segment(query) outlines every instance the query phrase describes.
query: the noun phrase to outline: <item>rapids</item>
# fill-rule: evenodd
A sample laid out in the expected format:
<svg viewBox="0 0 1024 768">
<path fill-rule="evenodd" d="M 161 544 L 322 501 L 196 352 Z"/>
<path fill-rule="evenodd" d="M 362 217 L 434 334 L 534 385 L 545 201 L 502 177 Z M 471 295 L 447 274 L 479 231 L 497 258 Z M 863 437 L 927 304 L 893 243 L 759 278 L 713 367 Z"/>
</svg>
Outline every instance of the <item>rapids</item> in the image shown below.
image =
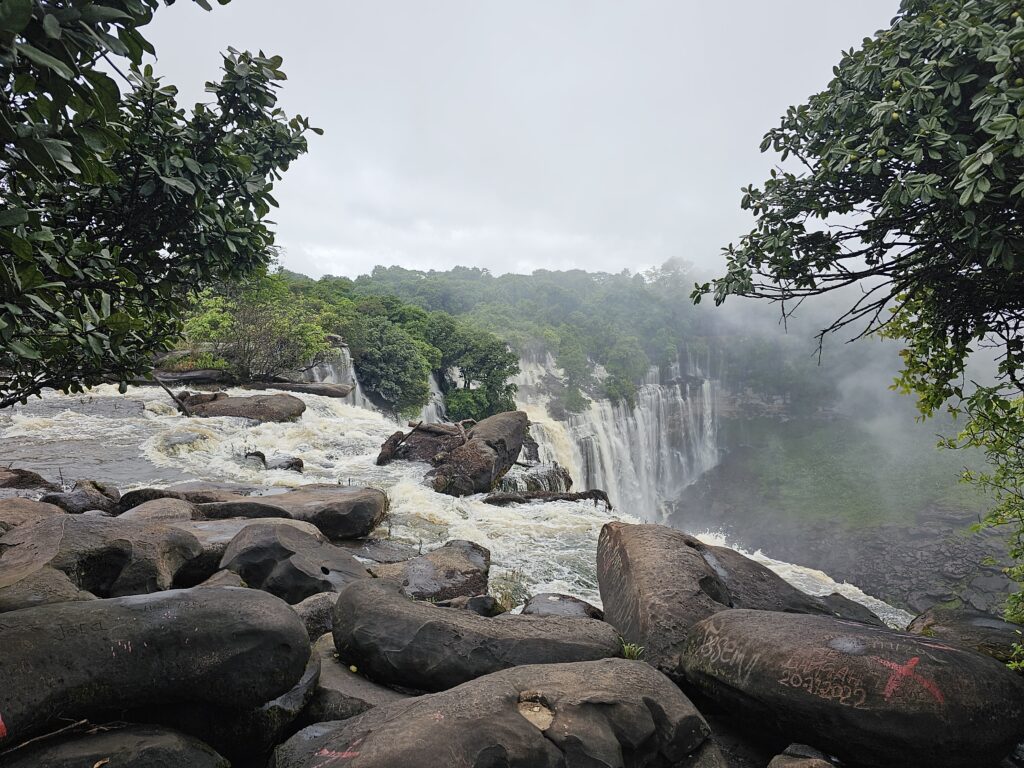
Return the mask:
<svg viewBox="0 0 1024 768">
<path fill-rule="evenodd" d="M 236 483 L 257 487 L 264 493 L 314 482 L 375 486 L 386 490 L 391 500 L 389 536 L 426 550 L 454 538 L 472 540 L 492 550 L 492 579 L 511 580 L 530 593 L 549 591 L 568 593 L 600 605 L 595 570 L 596 541 L 602 525 L 609 520 L 642 521 L 629 513 L 645 508 L 625 503 L 610 514 L 602 505 L 561 502 L 502 507 L 483 504 L 481 495 L 459 499 L 435 493 L 421 482 L 427 465 L 396 462 L 381 468 L 373 463 L 381 444 L 397 427 L 386 415 L 335 399 L 302 394 L 307 411 L 296 423 L 254 425 L 233 417 L 189 419 L 178 414 L 160 389 L 136 386 L 120 396 L 114 387 L 100 386 L 83 395 L 69 396 L 48 392 L 39 400 L 0 412 L 0 461 L 67 481 L 85 477 L 114 483 L 122 489 L 192 480 Z M 800 589 L 817 594 L 838 591 L 871 607 L 891 625 L 905 625 L 910 615 L 869 597 L 850 585 L 839 585 L 822 573 L 754 555 Z M 303 458 L 306 472 L 266 471 L 243 459 L 250 450 L 261 450 L 269 458 L 289 454 Z M 556 438 L 540 440 L 545 451 L 569 465 L 571 443 Z M 528 407 L 540 430 L 558 428 L 544 421 L 542 410 Z"/>
</svg>

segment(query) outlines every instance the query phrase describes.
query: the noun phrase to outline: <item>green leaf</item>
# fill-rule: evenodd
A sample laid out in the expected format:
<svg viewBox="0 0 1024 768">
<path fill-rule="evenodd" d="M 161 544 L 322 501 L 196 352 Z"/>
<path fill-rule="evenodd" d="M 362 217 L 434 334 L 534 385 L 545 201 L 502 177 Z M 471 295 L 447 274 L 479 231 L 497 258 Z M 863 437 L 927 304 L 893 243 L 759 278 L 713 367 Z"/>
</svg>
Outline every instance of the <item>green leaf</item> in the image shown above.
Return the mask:
<svg viewBox="0 0 1024 768">
<path fill-rule="evenodd" d="M 22 208 L 15 207 L 0 211 L 0 226 L 5 227 L 10 227 L 27 222 L 29 217 L 27 211 Z"/>
<path fill-rule="evenodd" d="M 115 81 L 104 73 L 97 70 L 87 70 L 84 74 L 85 78 L 92 87 L 96 103 L 109 118 L 116 116 L 120 105 L 121 94 Z"/>
<path fill-rule="evenodd" d="M 98 22 L 109 22 L 124 19 L 132 19 L 131 15 L 117 9 L 93 3 L 80 9 L 81 19 L 87 23 Z"/>
<path fill-rule="evenodd" d="M 32 10 L 32 0 L 3 0 L 0 4 L 0 31 L 12 33 L 21 33 L 31 20 Z"/>
<path fill-rule="evenodd" d="M 196 190 L 194 185 L 192 183 L 185 179 L 174 177 L 160 176 L 161 180 L 170 187 L 183 191 L 190 195 L 194 195 Z"/>
<path fill-rule="evenodd" d="M 62 31 L 60 23 L 54 14 L 48 14 L 44 16 L 42 24 L 44 31 L 49 38 L 56 39 L 60 39 Z"/>
<path fill-rule="evenodd" d="M 41 357 L 40 353 L 33 347 L 26 343 L 15 340 L 8 341 L 8 346 L 19 356 L 27 359 L 36 360 L 40 359 Z"/>
<path fill-rule="evenodd" d="M 19 54 L 24 56 L 38 65 L 45 67 L 54 71 L 61 77 L 67 80 L 73 79 L 74 73 L 69 66 L 50 55 L 27 43 L 15 43 L 15 48 Z"/>
</svg>

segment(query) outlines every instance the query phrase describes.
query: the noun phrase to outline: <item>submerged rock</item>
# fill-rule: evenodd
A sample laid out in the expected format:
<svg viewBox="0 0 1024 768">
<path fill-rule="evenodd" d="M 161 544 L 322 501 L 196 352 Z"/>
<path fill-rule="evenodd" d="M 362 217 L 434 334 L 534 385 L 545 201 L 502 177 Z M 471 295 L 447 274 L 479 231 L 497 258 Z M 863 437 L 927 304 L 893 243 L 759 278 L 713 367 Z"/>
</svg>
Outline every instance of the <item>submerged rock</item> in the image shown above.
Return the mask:
<svg viewBox="0 0 1024 768">
<path fill-rule="evenodd" d="M 370 578 L 367 570 L 350 554 L 311 534 L 286 525 L 254 524 L 245 527 L 232 539 L 221 560 L 220 567 L 237 573 L 250 587 L 267 591 L 293 604 L 318 593 L 340 590 L 355 580 Z"/>
<path fill-rule="evenodd" d="M 1014 645 L 1024 644 L 1024 627 L 1006 621 L 998 617 L 968 608 L 950 608 L 934 607 L 915 618 L 908 627 L 908 632 L 933 638 L 972 649 L 1006 663 L 1014 656 Z"/>
<path fill-rule="evenodd" d="M 196 536 L 170 526 L 109 518 L 78 515 L 61 515 L 48 517 L 13 529 L 0 538 L 0 593 L 46 568 L 62 572 L 80 589 L 101 597 L 112 597 L 153 592 L 170 588 L 178 571 L 202 551 Z"/>
<path fill-rule="evenodd" d="M 303 414 L 306 408 L 305 403 L 300 399 L 288 394 L 256 395 L 239 397 L 230 396 L 225 393 L 188 395 L 182 399 L 193 415 L 203 417 L 235 417 L 244 418 L 259 422 L 283 422 L 296 420 Z"/>
<path fill-rule="evenodd" d="M 934 640 L 830 617 L 747 610 L 726 610 L 693 626 L 681 655 L 686 680 L 725 709 L 759 727 L 822 750 L 855 766 L 934 768 L 977 768 L 998 763 L 1024 735 L 1024 681 L 991 658 Z"/>
<path fill-rule="evenodd" d="M 52 504 L 71 514 L 79 514 L 92 510 L 99 510 L 111 513 L 117 511 L 120 494 L 116 488 L 91 480 L 78 480 L 70 492 L 63 492 L 44 495 L 40 500 L 44 503 Z"/>
<path fill-rule="evenodd" d="M 604 614 L 602 610 L 578 598 L 568 595 L 553 593 L 538 593 L 527 600 L 521 612 L 524 615 L 577 617 L 603 620 Z"/>
<path fill-rule="evenodd" d="M 2 758 L 3 768 L 96 768 L 109 767 L 168 768 L 181 765 L 190 768 L 230 768 L 231 763 L 203 742 L 171 729 L 152 725 L 111 726 L 84 732 L 71 732 L 49 737 L 16 750 Z"/>
<path fill-rule="evenodd" d="M 622 645 L 617 633 L 608 625 L 595 620 L 506 615 L 488 619 L 468 611 L 446 609 L 404 597 L 397 586 L 376 580 L 354 582 L 342 591 L 335 606 L 333 637 L 340 658 L 378 682 L 424 691 L 443 690 L 498 670 L 517 665 L 591 660 L 622 655 Z"/>
<path fill-rule="evenodd" d="M 836 615 L 836 606 L 801 592 L 765 567 L 730 549 L 709 546 L 684 533 L 660 525 L 635 525 L 613 522 L 602 527 L 598 545 L 597 574 L 606 620 L 622 633 L 624 640 L 646 648 L 644 659 L 671 676 L 678 675 L 679 654 L 691 627 L 699 621 L 725 608 L 752 608 L 765 610 Z M 862 606 L 849 611 L 855 619 L 863 615 Z"/>
<path fill-rule="evenodd" d="M 601 661 L 523 666 L 497 672 L 444 692 L 376 707 L 354 719 L 315 725 L 300 732 L 275 751 L 273 768 L 316 768 L 333 756 L 356 768 L 418 768 L 422 766 L 529 766 L 533 768 L 563 768 L 567 766 L 642 766 L 653 768 L 700 765 L 706 768 L 727 768 L 724 762 L 710 755 L 707 724 L 684 694 L 665 677 L 643 662 L 609 659 Z"/>
<path fill-rule="evenodd" d="M 321 672 L 311 700 L 303 716 L 307 723 L 314 723 L 351 718 L 377 706 L 388 704 L 409 698 L 408 694 L 403 694 L 368 680 L 340 661 L 337 656 L 332 637 L 329 633 L 320 637 L 313 646 L 313 655 L 319 659 Z"/>
<path fill-rule="evenodd" d="M 428 599 L 443 601 L 462 596 L 469 597 L 486 593 L 488 588 L 488 576 L 490 564 L 490 551 L 474 542 L 462 540 L 453 540 L 425 554 L 400 563 L 371 565 L 369 571 L 378 578 L 399 584 L 404 594 L 417 599 Z"/>
<path fill-rule="evenodd" d="M 110 712 L 153 706 L 208 704 L 240 711 L 255 708 L 290 690 L 303 673 L 309 657 L 309 641 L 301 621 L 284 602 L 262 591 L 230 588 L 198 589 L 30 608 L 0 615 L 0 694 L 0 749 L 50 729 L 56 723 L 103 716 Z"/>
</svg>

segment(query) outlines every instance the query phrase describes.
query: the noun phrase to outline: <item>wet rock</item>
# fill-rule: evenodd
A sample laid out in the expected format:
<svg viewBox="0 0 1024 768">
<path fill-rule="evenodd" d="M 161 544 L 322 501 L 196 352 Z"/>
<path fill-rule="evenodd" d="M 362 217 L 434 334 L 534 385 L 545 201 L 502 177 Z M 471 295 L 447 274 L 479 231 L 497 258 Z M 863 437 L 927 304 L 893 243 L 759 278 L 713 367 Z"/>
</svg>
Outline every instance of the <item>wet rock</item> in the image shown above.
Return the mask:
<svg viewBox="0 0 1024 768">
<path fill-rule="evenodd" d="M 236 573 L 226 570 L 219 570 L 196 586 L 203 587 L 245 587 L 247 586 L 243 579 Z"/>
<path fill-rule="evenodd" d="M 44 495 L 40 501 L 58 506 L 65 511 L 72 514 L 79 514 L 91 510 L 101 510 L 105 512 L 116 512 L 120 496 L 117 489 L 107 485 L 90 480 L 78 480 L 70 492 L 63 492 Z"/>
<path fill-rule="evenodd" d="M 180 385 L 233 384 L 233 376 L 227 371 L 220 369 L 195 369 L 187 371 L 160 370 L 154 370 L 154 375 L 166 384 L 171 385 Z"/>
<path fill-rule="evenodd" d="M 338 540 L 333 543 L 345 549 L 355 556 L 379 563 L 396 563 L 410 559 L 422 553 L 413 545 L 386 539 L 364 539 L 360 540 Z"/>
<path fill-rule="evenodd" d="M 491 491 L 518 458 L 528 423 L 527 415 L 519 410 L 494 415 L 476 425 L 467 434 L 468 441 L 454 448 L 441 458 L 435 458 L 435 469 L 432 482 L 435 491 L 460 496 Z"/>
<path fill-rule="evenodd" d="M 6 467 L 8 468 L 0 468 L 0 489 L 61 491 L 60 486 L 47 480 L 37 473 L 28 470 Z"/>
<path fill-rule="evenodd" d="M 293 471 L 302 473 L 304 468 L 304 463 L 301 458 L 288 456 L 276 457 L 267 462 L 266 467 L 269 470 L 276 470 Z"/>
<path fill-rule="evenodd" d="M 469 611 L 482 616 L 493 617 L 502 614 L 505 610 L 494 596 L 488 595 L 477 595 L 472 597 L 462 596 L 453 598 L 449 600 L 437 601 L 434 606 Z"/>
<path fill-rule="evenodd" d="M 0 613 L 54 603 L 89 600 L 96 599 L 95 595 L 80 589 L 66 574 L 49 567 L 41 567 L 9 585 L 0 587 Z M 0 571 L 0 584 L 4 576 Z"/>
<path fill-rule="evenodd" d="M 516 665 L 591 660 L 621 655 L 621 641 L 610 625 L 591 620 L 505 615 L 490 619 L 466 611 L 448 610 L 404 597 L 397 586 L 374 579 L 354 582 L 341 591 L 335 606 L 333 636 L 340 658 L 379 683 L 426 691 L 443 690 L 481 676 Z"/>
<path fill-rule="evenodd" d="M 249 389 L 270 389 L 307 394 L 338 399 L 342 399 L 348 396 L 354 388 L 352 385 L 321 382 L 272 382 L 268 383 L 250 383 L 243 385 Z"/>
<path fill-rule="evenodd" d="M 877 767 L 968 768 L 996 764 L 1024 735 L 1024 681 L 993 659 L 939 641 L 830 617 L 747 610 L 726 610 L 692 626 L 681 656 L 686 681 L 729 711 L 789 739 L 812 745 L 852 765 Z"/>
<path fill-rule="evenodd" d="M 220 563 L 220 567 L 239 574 L 250 587 L 267 591 L 293 604 L 321 592 L 339 591 L 355 580 L 370 578 L 368 572 L 352 555 L 308 533 L 286 525 L 252 524 L 242 529 L 230 543 Z"/>
<path fill-rule="evenodd" d="M 1024 644 L 1024 627 L 1006 621 L 998 617 L 969 608 L 945 608 L 936 606 L 916 617 L 908 627 L 908 633 L 926 636 L 972 649 L 1006 663 L 1012 658 L 1014 644 Z"/>
<path fill-rule="evenodd" d="M 403 594 L 417 599 L 448 600 L 461 596 L 469 597 L 487 592 L 490 561 L 490 550 L 470 541 L 453 540 L 432 551 L 401 563 L 372 565 L 368 568 L 375 577 L 400 584 Z"/>
<path fill-rule="evenodd" d="M 313 655 L 319 659 L 321 671 L 319 680 L 304 716 L 305 723 L 314 723 L 347 719 L 363 713 L 373 707 L 388 704 L 409 698 L 409 696 L 369 681 L 340 661 L 337 656 L 331 634 L 324 634 L 313 644 Z"/>
<path fill-rule="evenodd" d="M 495 490 L 501 494 L 558 493 L 565 493 L 571 491 L 573 480 L 568 470 L 560 465 L 545 463 L 526 468 L 515 467 L 506 474 L 497 485 Z"/>
<path fill-rule="evenodd" d="M 597 559 L 598 580 L 606 620 L 622 633 L 624 640 L 645 647 L 645 660 L 672 676 L 677 674 L 680 650 L 690 628 L 699 621 L 727 607 L 834 615 L 834 606 L 797 590 L 767 568 L 730 549 L 709 546 L 684 533 L 660 525 L 632 525 L 614 522 L 603 526 L 599 539 Z"/>
<path fill-rule="evenodd" d="M 242 530 L 251 525 L 267 525 L 289 527 L 306 533 L 320 541 L 326 540 L 315 526 L 301 521 L 281 518 L 229 518 L 221 520 L 188 520 L 172 521 L 167 524 L 193 535 L 200 543 L 201 553 L 184 565 L 175 578 L 175 586 L 184 587 L 196 586 L 221 569 L 221 561 L 230 543 Z"/>
<path fill-rule="evenodd" d="M 174 766 L 187 766 L 191 768 L 231 768 L 228 761 L 203 742 L 168 728 L 149 725 L 128 725 L 82 732 L 76 731 L 47 738 L 17 750 L 3 758 L 3 768 L 87 768 L 127 766 L 142 768 L 170 768 Z"/>
<path fill-rule="evenodd" d="M 241 517 L 284 517 L 311 522 L 331 540 L 360 538 L 366 536 L 383 521 L 388 505 L 387 497 L 383 491 L 371 488 L 319 484 L 305 486 L 285 493 L 268 496 L 244 498 L 199 505 L 201 514 L 208 518 Z"/>
<path fill-rule="evenodd" d="M 183 499 L 171 498 L 160 498 L 144 502 L 131 508 L 118 517 L 122 520 L 132 520 L 162 522 L 176 522 L 196 520 L 199 516 L 199 512 L 195 504 Z"/>
<path fill-rule="evenodd" d="M 153 592 L 170 588 L 178 571 L 202 551 L 197 538 L 179 529 L 159 524 L 77 515 L 62 515 L 49 517 L 13 529 L 0 538 L 0 589 L 16 584 L 44 568 L 62 571 L 80 589 L 101 597 L 112 597 Z"/>
<path fill-rule="evenodd" d="M 182 499 L 196 504 L 222 501 L 237 500 L 245 497 L 247 491 L 254 490 L 240 486 L 225 487 L 218 484 L 196 483 L 189 483 L 163 488 L 145 488 L 129 491 L 122 495 L 117 508 L 117 515 L 152 500 L 168 498 L 173 499 Z"/>
<path fill-rule="evenodd" d="M 827 755 L 811 747 L 804 745 L 791 745 L 783 753 L 774 757 L 769 764 L 767 768 L 836 768 Z"/>
<path fill-rule="evenodd" d="M 322 764 L 325 755 L 349 755 L 358 768 L 399 768 L 428 765 L 493 766 L 529 766 L 533 768 L 563 768 L 567 766 L 646 766 L 650 768 L 691 765 L 709 736 L 707 724 L 682 692 L 660 673 L 642 662 L 612 659 L 580 663 L 521 666 L 495 673 L 442 693 L 378 706 L 353 719 L 315 725 L 300 732 L 275 751 L 273 768 L 312 768 Z M 724 763 L 704 762 L 705 768 L 726 768 Z"/>
<path fill-rule="evenodd" d="M 526 615 L 578 617 L 603 620 L 604 615 L 602 610 L 578 598 L 568 595 L 553 593 L 541 593 L 531 597 L 525 604 L 521 614 Z"/>
<path fill-rule="evenodd" d="M 305 403 L 300 399 L 288 394 L 256 395 L 243 397 L 229 396 L 224 393 L 216 393 L 212 396 L 205 394 L 187 396 L 183 400 L 193 415 L 204 417 L 233 417 L 244 418 L 259 422 L 283 422 L 296 420 L 303 414 L 306 408 Z"/>
<path fill-rule="evenodd" d="M 0 535 L 22 524 L 29 523 L 48 517 L 66 514 L 62 509 L 54 505 L 17 497 L 0 499 Z"/>
<path fill-rule="evenodd" d="M 0 734 L 0 748 L 29 738 L 62 722 L 102 716 L 110 712 L 154 706 L 192 706 L 203 703 L 239 711 L 255 708 L 292 689 L 303 673 L 309 657 L 309 641 L 301 621 L 283 601 L 261 591 L 227 588 L 168 591 L 151 595 L 44 606 L 0 614 L 0 714 L 5 727 Z"/>
<path fill-rule="evenodd" d="M 258 707 L 241 709 L 203 703 L 184 706 L 161 706 L 129 712 L 128 716 L 132 719 L 169 725 L 208 744 L 238 766 L 265 766 L 273 747 L 293 732 L 293 725 L 310 702 L 319 679 L 321 666 L 319 656 L 310 653 L 303 674 L 290 690 Z"/>
<path fill-rule="evenodd" d="M 333 627 L 333 608 L 338 596 L 336 592 L 321 592 L 308 597 L 292 606 L 303 622 L 311 640 L 322 637 L 326 633 L 330 633 Z"/>
</svg>

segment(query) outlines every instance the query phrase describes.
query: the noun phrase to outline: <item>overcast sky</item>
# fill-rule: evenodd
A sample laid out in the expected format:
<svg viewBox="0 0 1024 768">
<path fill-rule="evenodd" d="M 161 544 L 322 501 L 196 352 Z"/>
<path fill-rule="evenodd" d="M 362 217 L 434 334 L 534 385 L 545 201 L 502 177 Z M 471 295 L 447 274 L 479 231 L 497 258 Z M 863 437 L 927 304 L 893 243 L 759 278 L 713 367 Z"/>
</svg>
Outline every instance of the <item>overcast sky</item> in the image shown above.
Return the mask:
<svg viewBox="0 0 1024 768">
<path fill-rule="evenodd" d="M 326 135 L 310 139 L 310 153 L 291 168 L 274 192 L 282 207 L 273 213 L 286 267 L 309 274 L 359 275 L 380 264 L 437 270 L 465 264 L 500 272 L 550 269 L 639 270 L 678 256 L 715 271 L 722 262 L 718 249 L 741 235 L 749 221 L 739 209 L 740 186 L 763 179 L 774 160 L 758 151 L 761 138 L 788 107 L 825 86 L 841 53 L 888 23 L 899 7 L 898 0 L 669 1 L 573 0 L 440 1 L 236 0 L 207 14 L 187 1 L 160 10 L 148 33 L 158 52 L 157 71 L 180 88 L 183 105 L 203 98 L 202 84 L 219 76 L 220 52 L 231 46 L 282 55 L 288 78 L 280 100 L 287 112 L 307 115 Z"/>
</svg>

